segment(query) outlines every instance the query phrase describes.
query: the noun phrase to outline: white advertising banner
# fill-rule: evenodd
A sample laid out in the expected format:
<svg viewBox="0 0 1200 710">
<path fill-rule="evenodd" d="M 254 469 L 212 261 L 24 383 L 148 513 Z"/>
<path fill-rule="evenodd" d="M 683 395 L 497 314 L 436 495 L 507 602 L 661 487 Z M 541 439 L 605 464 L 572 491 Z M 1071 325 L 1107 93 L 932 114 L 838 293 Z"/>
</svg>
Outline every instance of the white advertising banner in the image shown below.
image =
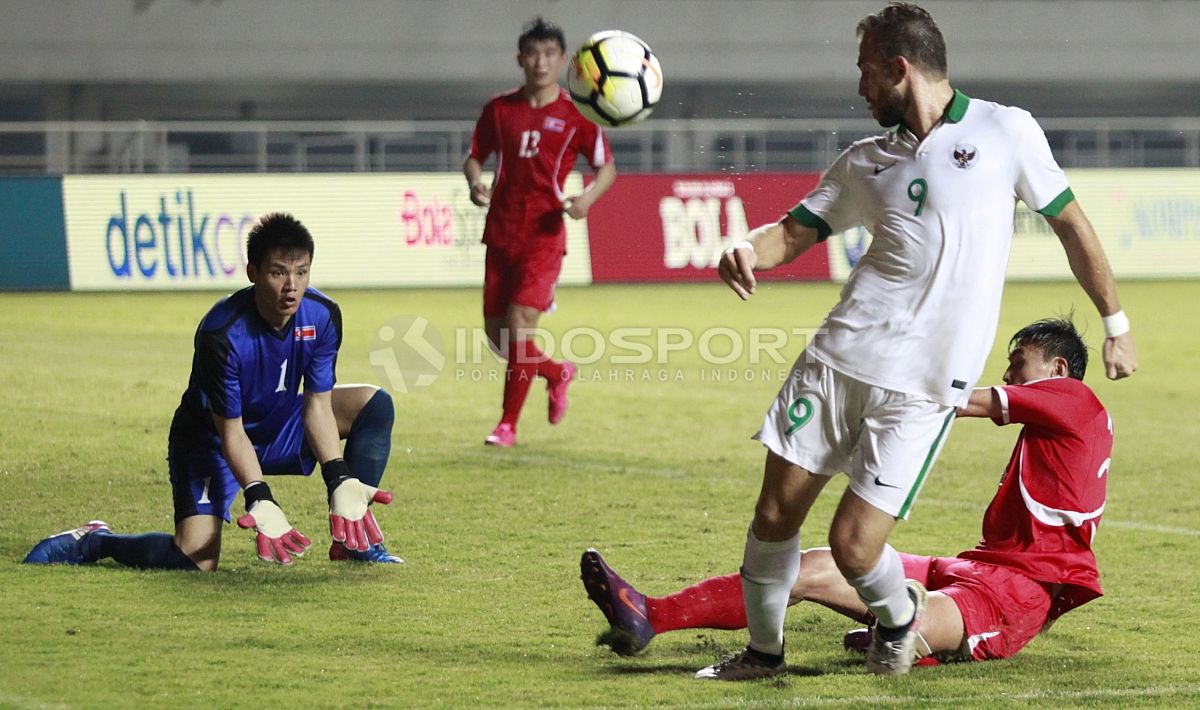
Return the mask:
<svg viewBox="0 0 1200 710">
<path fill-rule="evenodd" d="M 1127 169 L 1123 170 L 1071 170 L 1067 175 L 1076 198 L 1094 226 L 1117 278 L 1167 278 L 1200 276 L 1200 171 L 1184 169 Z M 1009 280 L 1073 279 L 1062 245 L 1044 218 L 1020 203 L 1016 206 L 1016 222 L 1007 273 Z M 845 281 L 853 265 L 870 243 L 870 234 L 859 229 L 831 237 L 828 243 L 833 280 Z"/>
<path fill-rule="evenodd" d="M 62 182 L 71 288 L 77 290 L 237 289 L 247 283 L 244 271 L 246 234 L 258 217 L 269 212 L 289 212 L 307 226 L 315 240 L 312 283 L 318 287 L 482 286 L 485 248 L 480 242 L 486 211 L 470 203 L 461 174 L 385 174 L 318 174 L 65 176 Z M 585 222 L 567 219 L 567 249 L 560 284 L 587 284 L 592 278 Z M 582 177 L 574 172 L 567 181 L 567 194 L 581 190 Z"/>
</svg>

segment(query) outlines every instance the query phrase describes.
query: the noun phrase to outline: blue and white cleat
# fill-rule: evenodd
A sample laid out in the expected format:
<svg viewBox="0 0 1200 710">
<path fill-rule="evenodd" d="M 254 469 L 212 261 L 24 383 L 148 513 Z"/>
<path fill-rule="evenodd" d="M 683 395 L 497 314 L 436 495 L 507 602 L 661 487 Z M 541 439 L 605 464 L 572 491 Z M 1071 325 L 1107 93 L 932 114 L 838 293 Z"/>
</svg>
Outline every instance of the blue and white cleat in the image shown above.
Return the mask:
<svg viewBox="0 0 1200 710">
<path fill-rule="evenodd" d="M 382 543 L 373 544 L 365 551 L 351 550 L 341 543 L 334 541 L 329 550 L 329 559 L 333 561 L 355 561 L 380 564 L 405 564 L 404 560 L 390 553 Z"/>
<path fill-rule="evenodd" d="M 94 520 L 80 527 L 62 532 L 42 540 L 28 553 L 23 562 L 29 564 L 59 564 L 78 565 L 84 563 L 84 541 L 87 536 L 98 531 L 110 532 L 109 526 L 104 521 Z"/>
</svg>

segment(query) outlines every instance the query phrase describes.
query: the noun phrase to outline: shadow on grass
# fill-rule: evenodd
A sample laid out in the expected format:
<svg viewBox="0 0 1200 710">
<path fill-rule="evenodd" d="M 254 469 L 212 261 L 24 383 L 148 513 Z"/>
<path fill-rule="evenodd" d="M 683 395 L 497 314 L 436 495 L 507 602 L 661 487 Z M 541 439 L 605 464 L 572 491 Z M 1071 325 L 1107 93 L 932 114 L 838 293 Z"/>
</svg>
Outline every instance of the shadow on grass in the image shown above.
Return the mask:
<svg viewBox="0 0 1200 710">
<path fill-rule="evenodd" d="M 693 665 L 671 662 L 652 664 L 621 664 L 598 669 L 601 672 L 616 676 L 663 675 L 677 676 L 681 675 L 692 676 L 699 668 Z M 827 675 L 827 671 L 817 667 L 792 665 L 788 664 L 785 675 L 771 679 L 773 683 L 785 682 L 787 678 L 795 676 L 800 677 L 809 677 Z"/>
</svg>

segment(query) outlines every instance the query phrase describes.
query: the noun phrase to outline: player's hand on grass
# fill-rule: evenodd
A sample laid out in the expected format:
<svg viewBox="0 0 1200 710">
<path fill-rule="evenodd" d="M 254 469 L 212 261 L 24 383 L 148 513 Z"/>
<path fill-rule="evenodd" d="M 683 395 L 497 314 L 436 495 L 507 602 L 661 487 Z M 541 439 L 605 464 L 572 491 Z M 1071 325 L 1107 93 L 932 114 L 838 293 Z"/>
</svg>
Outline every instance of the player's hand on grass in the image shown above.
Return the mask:
<svg viewBox="0 0 1200 710">
<path fill-rule="evenodd" d="M 269 488 L 265 482 L 255 482 L 243 490 L 247 508 L 247 513 L 237 519 L 237 524 L 244 529 L 253 528 L 256 532 L 256 544 L 258 557 L 264 561 L 287 565 L 293 564 L 292 556 L 302 556 L 312 543 L 308 538 L 291 526 L 280 507 L 275 503 Z"/>
<path fill-rule="evenodd" d="M 742 300 L 746 300 L 755 292 L 756 280 L 753 274 L 753 269 L 757 262 L 757 255 L 751 243 L 746 241 L 742 241 L 734 244 L 725 249 L 719 262 L 718 269 L 720 275 L 723 280 Z"/>
<path fill-rule="evenodd" d="M 1137 356 L 1131 333 L 1127 332 L 1118 336 L 1106 338 L 1102 353 L 1107 377 L 1114 380 L 1123 378 L 1132 374 L 1138 367 Z"/>
<path fill-rule="evenodd" d="M 390 504 L 393 498 L 391 493 L 365 484 L 351 476 L 348 467 L 342 459 L 334 459 L 322 465 L 322 474 L 328 486 L 330 531 L 333 540 L 342 543 L 350 550 L 365 551 L 372 545 L 382 542 L 384 537 L 369 507 L 371 503 Z"/>
</svg>

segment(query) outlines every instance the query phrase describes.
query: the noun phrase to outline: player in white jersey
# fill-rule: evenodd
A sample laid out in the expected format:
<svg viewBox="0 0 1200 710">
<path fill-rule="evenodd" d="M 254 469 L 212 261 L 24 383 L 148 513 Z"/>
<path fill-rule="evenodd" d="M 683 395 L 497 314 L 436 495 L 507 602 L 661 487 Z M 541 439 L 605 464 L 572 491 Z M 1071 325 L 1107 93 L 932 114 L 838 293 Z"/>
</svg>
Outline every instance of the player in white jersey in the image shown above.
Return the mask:
<svg viewBox="0 0 1200 710">
<path fill-rule="evenodd" d="M 724 253 L 719 267 L 723 280 L 744 300 L 756 290 L 753 272 L 785 264 L 834 232 L 861 226 L 875 237 L 849 278 L 840 298 L 772 405 L 756 438 L 768 448 L 761 491 L 745 547 L 741 575 L 750 641 L 743 653 L 697 672 L 697 679 L 744 680 L 783 672 L 783 618 L 800 565 L 800 528 L 819 493 L 832 476 L 845 471 L 851 479 L 831 523 L 829 541 L 834 563 L 877 620 L 866 667 L 881 676 L 907 673 L 914 659 L 915 628 L 927 595 L 920 583 L 905 580 L 901 558 L 886 541 L 896 522 L 907 515 L 945 441 L 957 407 L 965 405 L 980 374 L 995 332 L 1017 198 L 1044 216 L 1061 241 L 1074 274 L 1105 320 L 1105 373 L 1114 380 L 1131 374 L 1138 364 L 1127 317 L 1121 311 L 1110 266 L 1090 223 L 1076 202 L 1040 128 L 1026 111 L 968 98 L 948 83 L 944 39 L 928 12 L 910 3 L 894 3 L 858 23 L 860 92 L 878 123 L 894 131 L 852 145 L 827 169 L 818 186 L 779 222 L 759 228 Z"/>
</svg>

